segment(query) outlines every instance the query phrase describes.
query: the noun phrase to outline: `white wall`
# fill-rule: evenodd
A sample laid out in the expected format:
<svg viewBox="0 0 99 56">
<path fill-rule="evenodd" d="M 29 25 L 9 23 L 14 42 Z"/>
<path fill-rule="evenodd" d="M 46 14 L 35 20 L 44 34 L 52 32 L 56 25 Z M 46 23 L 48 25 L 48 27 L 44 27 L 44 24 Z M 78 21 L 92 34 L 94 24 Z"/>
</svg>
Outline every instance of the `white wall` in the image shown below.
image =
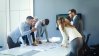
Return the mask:
<svg viewBox="0 0 99 56">
<path fill-rule="evenodd" d="M 3 46 L 3 49 L 6 49 L 7 47 L 7 40 L 6 42 L 7 38 L 7 34 L 17 26 L 18 24 L 26 19 L 26 17 L 30 15 L 33 16 L 33 0 L 0 0 L 0 46 Z"/>
<path fill-rule="evenodd" d="M 6 22 L 7 21 L 6 18 L 7 17 L 6 14 L 7 16 L 6 7 L 7 5 L 5 4 L 7 4 L 6 1 L 7 0 L 0 0 L 0 46 L 4 46 L 5 46 L 6 40 L 5 42 L 6 38 L 6 25 L 7 27 Z M 4 48 L 6 47 L 2 47 Z"/>
<path fill-rule="evenodd" d="M 11 30 L 17 26 L 20 22 L 25 21 L 26 17 L 30 15 L 33 16 L 33 0 L 10 0 L 10 24 Z"/>
</svg>

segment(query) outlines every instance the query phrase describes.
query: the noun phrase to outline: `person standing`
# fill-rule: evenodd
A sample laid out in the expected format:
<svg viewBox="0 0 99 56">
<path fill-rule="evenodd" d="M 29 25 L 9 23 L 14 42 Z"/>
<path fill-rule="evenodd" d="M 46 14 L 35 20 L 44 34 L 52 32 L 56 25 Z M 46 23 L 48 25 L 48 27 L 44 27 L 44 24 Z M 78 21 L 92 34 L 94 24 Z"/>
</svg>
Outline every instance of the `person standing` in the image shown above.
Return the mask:
<svg viewBox="0 0 99 56">
<path fill-rule="evenodd" d="M 27 16 L 26 21 L 21 23 L 20 25 L 9 33 L 7 37 L 7 41 L 9 49 L 13 48 L 18 47 L 20 46 L 19 39 L 21 37 L 26 36 L 28 39 L 30 46 L 32 44 L 31 37 L 30 33 L 35 31 L 37 29 L 34 28 L 30 29 L 30 25 L 31 26 L 34 21 L 35 23 L 35 19 L 31 16 Z"/>
<path fill-rule="evenodd" d="M 69 15 L 71 19 L 71 23 L 74 27 L 75 25 L 75 27 L 83 36 L 83 26 L 81 18 L 77 15 L 77 13 L 75 9 L 70 9 L 68 12 Z"/>
<path fill-rule="evenodd" d="M 63 37 L 63 35 L 67 37 L 64 37 L 64 39 L 67 39 L 69 38 L 69 43 L 70 47 L 69 45 L 70 49 L 70 53 L 69 51 L 68 55 L 65 56 L 78 56 L 78 50 L 82 47 L 83 43 L 82 36 L 73 25 L 71 25 L 70 21 L 67 19 L 62 18 L 64 17 L 60 17 L 57 22 L 59 26 L 59 30 L 60 30 Z M 66 40 L 66 41 L 67 41 L 68 40 Z"/>
</svg>

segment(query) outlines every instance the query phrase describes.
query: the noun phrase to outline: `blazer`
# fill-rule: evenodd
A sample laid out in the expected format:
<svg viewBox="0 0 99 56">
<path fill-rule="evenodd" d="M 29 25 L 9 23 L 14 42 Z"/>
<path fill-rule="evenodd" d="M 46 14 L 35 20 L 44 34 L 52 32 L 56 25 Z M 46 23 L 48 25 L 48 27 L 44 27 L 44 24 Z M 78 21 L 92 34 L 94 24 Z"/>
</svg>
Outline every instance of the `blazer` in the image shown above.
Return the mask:
<svg viewBox="0 0 99 56">
<path fill-rule="evenodd" d="M 79 32 L 82 34 L 83 34 L 83 24 L 81 18 L 77 15 L 73 21 L 73 24 L 78 31 Z"/>
</svg>

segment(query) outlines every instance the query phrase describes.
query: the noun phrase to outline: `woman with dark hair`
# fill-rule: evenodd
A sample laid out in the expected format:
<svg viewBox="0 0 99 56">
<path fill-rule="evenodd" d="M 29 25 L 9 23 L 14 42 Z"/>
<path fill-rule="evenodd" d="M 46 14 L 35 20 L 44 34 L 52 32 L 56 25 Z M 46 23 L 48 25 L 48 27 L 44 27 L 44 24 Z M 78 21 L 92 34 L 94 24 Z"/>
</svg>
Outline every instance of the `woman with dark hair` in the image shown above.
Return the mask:
<svg viewBox="0 0 99 56">
<path fill-rule="evenodd" d="M 63 38 L 68 39 L 69 39 L 70 51 L 68 55 L 66 56 L 78 56 L 78 51 L 81 47 L 83 43 L 82 38 L 82 36 L 73 25 L 72 26 L 69 20 L 64 18 L 65 17 L 60 17 L 57 21 L 59 27 L 59 31 L 60 30 L 63 37 Z M 65 44 L 67 44 L 66 42 Z M 67 37 L 64 37 L 65 36 Z"/>
</svg>

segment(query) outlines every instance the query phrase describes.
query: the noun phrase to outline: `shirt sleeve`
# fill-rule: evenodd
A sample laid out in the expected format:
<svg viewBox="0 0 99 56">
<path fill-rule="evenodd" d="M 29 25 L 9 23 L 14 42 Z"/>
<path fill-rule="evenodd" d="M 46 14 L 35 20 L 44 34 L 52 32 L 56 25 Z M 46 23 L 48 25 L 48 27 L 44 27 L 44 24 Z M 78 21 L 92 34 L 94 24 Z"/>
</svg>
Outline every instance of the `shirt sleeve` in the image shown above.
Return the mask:
<svg viewBox="0 0 99 56">
<path fill-rule="evenodd" d="M 63 31 L 60 25 L 59 24 L 59 29 L 61 33 L 63 40 L 62 38 L 62 43 L 60 44 L 64 45 L 67 45 L 68 41 L 68 37 L 67 33 Z"/>
<path fill-rule="evenodd" d="M 35 33 L 35 37 L 40 37 L 40 29 L 39 24 L 40 26 L 40 21 L 38 21 L 35 25 L 36 31 L 33 33 Z"/>
<path fill-rule="evenodd" d="M 40 21 L 39 21 L 35 24 L 35 28 L 39 28 L 38 27 L 40 23 Z"/>
<path fill-rule="evenodd" d="M 31 33 L 31 31 L 28 27 L 24 27 L 27 25 L 25 24 L 21 24 L 20 26 L 19 24 L 19 29 L 22 36 L 27 35 Z M 28 30 L 24 30 L 27 28 L 28 28 Z"/>
</svg>

